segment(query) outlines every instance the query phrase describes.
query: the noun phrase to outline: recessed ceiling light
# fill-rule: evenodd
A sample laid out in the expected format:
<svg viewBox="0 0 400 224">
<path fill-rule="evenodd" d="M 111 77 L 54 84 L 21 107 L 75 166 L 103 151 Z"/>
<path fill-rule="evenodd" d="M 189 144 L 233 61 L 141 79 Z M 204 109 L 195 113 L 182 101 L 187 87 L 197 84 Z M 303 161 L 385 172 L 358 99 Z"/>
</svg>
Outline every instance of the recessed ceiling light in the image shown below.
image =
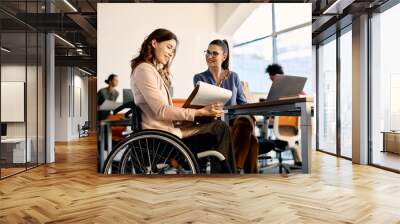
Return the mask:
<svg viewBox="0 0 400 224">
<path fill-rule="evenodd" d="M 85 70 L 78 67 L 78 71 L 79 70 L 84 73 L 90 76 L 93 75 L 93 74 Z"/>
<path fill-rule="evenodd" d="M 344 9 L 354 2 L 356 0 L 337 0 L 327 8 L 322 14 L 342 14 Z"/>
<path fill-rule="evenodd" d="M 4 47 L 1 47 L 1 49 L 0 47 L 1 51 L 3 51 L 7 53 L 10 53 L 12 51 Z"/>
<path fill-rule="evenodd" d="M 78 12 L 78 11 L 68 0 L 64 0 L 64 1 L 74 12 Z"/>
<path fill-rule="evenodd" d="M 75 45 L 74 45 L 70 42 L 60 36 L 56 34 L 53 35 L 68 45 L 74 48 L 75 48 Z"/>
</svg>

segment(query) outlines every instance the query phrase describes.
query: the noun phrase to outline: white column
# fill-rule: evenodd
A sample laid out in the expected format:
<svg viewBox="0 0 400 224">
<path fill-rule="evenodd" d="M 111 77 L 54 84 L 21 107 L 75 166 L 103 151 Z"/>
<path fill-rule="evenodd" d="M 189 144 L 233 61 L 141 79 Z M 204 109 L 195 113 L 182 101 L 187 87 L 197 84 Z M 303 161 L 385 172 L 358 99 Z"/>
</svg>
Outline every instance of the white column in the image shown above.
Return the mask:
<svg viewBox="0 0 400 224">
<path fill-rule="evenodd" d="M 352 65 L 353 63 L 352 70 L 353 75 L 352 84 L 352 93 L 353 97 L 352 104 L 352 162 L 359 164 L 368 164 L 368 15 L 363 15 L 353 20 L 352 29 Z"/>
<path fill-rule="evenodd" d="M 46 37 L 46 97 L 46 163 L 51 163 L 55 161 L 55 147 L 54 143 L 55 123 L 55 51 L 54 34 L 47 34 Z"/>
</svg>

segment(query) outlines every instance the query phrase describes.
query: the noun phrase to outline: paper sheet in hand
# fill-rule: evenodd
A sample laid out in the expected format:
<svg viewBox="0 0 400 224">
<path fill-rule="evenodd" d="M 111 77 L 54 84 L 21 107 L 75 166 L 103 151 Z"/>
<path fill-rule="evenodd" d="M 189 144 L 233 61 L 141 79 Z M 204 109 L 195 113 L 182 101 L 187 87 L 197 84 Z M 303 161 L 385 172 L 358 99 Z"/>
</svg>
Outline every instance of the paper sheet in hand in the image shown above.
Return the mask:
<svg viewBox="0 0 400 224">
<path fill-rule="evenodd" d="M 214 103 L 220 103 L 224 104 L 230 99 L 232 95 L 232 91 L 213 85 L 203 82 L 199 81 L 196 85 L 195 89 L 192 92 L 188 99 L 183 106 L 185 108 L 200 108 L 207 105 Z"/>
<path fill-rule="evenodd" d="M 113 110 L 122 105 L 122 103 L 120 103 L 113 101 L 109 100 L 105 100 L 101 106 L 100 106 L 99 110 L 102 110 L 109 111 Z"/>
</svg>

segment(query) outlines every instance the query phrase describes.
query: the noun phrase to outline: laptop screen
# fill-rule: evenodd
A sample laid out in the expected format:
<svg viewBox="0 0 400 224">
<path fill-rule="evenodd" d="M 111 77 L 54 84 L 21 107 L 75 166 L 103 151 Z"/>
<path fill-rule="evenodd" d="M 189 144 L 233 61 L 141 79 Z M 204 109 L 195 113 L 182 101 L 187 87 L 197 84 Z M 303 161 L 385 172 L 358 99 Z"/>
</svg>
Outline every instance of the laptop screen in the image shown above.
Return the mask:
<svg viewBox="0 0 400 224">
<path fill-rule="evenodd" d="M 279 100 L 281 98 L 298 96 L 302 91 L 306 82 L 307 78 L 305 77 L 296 76 L 282 75 L 283 76 L 276 77 L 275 81 L 273 82 L 267 98 L 267 101 Z"/>
</svg>

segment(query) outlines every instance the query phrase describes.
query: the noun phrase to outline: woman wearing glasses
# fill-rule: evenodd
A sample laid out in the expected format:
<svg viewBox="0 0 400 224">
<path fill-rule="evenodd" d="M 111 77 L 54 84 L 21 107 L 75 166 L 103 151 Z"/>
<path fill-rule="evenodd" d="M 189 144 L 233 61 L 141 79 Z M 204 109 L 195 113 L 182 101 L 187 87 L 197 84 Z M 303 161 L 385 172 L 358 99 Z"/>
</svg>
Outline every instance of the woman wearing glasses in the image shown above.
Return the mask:
<svg viewBox="0 0 400 224">
<path fill-rule="evenodd" d="M 208 68 L 207 70 L 201 73 L 195 75 L 193 79 L 194 85 L 199 81 L 201 81 L 215 85 L 232 91 L 232 98 L 228 101 L 226 105 L 233 105 L 244 104 L 247 102 L 238 74 L 234 72 L 229 70 L 229 48 L 227 40 L 221 40 L 217 39 L 212 41 L 211 41 L 205 53 L 205 57 Z M 232 120 L 230 123 L 234 122 Z"/>
<path fill-rule="evenodd" d="M 178 42 L 176 35 L 170 31 L 165 29 L 156 29 L 148 36 L 142 44 L 138 56 L 132 59 L 131 64 L 132 71 L 131 78 L 131 86 L 136 104 L 142 110 L 142 127 L 145 129 L 157 129 L 166 131 L 174 134 L 182 139 L 194 153 L 208 148 L 202 148 L 195 142 L 208 143 L 210 139 L 214 139 L 212 147 L 217 150 L 225 156 L 226 160 L 221 163 L 217 160 L 213 166 L 213 172 L 231 173 L 234 169 L 234 156 L 229 128 L 224 122 L 217 120 L 211 123 L 182 128 L 175 127 L 173 121 L 193 121 L 195 117 L 210 116 L 220 116 L 223 112 L 221 106 L 212 104 L 200 109 L 192 109 L 177 107 L 173 106 L 171 96 L 169 89 L 171 82 L 169 67 L 176 53 L 176 49 Z"/>
<path fill-rule="evenodd" d="M 247 103 L 241 82 L 237 73 L 233 71 L 229 70 L 229 61 L 230 55 L 228 41 L 217 39 L 210 42 L 206 51 L 205 52 L 205 57 L 208 68 L 206 71 L 195 75 L 193 79 L 194 85 L 199 81 L 201 81 L 221 87 L 232 91 L 232 97 L 226 104 L 226 106 L 243 104 Z M 231 127 L 235 153 L 236 167 L 239 171 L 243 171 L 247 173 L 258 173 L 257 168 L 258 146 L 256 137 L 252 134 L 254 129 L 254 120 L 249 116 L 241 116 L 237 118 L 233 117 L 228 117 Z"/>
</svg>

